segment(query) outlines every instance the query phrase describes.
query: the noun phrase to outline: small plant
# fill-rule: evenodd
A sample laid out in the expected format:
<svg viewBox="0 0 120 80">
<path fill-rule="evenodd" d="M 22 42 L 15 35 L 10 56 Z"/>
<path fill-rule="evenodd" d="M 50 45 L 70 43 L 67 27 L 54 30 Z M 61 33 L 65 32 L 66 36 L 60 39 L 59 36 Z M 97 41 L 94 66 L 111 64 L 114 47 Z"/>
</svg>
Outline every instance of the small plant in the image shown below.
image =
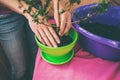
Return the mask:
<svg viewBox="0 0 120 80">
<path fill-rule="evenodd" d="M 41 0 L 18 0 L 20 4 L 20 7 L 22 7 L 22 5 L 21 1 L 23 1 L 27 4 L 29 5 L 28 9 L 25 9 L 23 12 L 25 13 L 26 12 L 30 14 L 33 18 L 34 20 L 33 21 L 37 23 L 48 25 L 50 26 L 51 25 L 47 23 L 48 21 L 48 17 L 47 19 L 49 11 L 47 10 L 48 6 L 49 8 L 50 0 L 44 0 L 44 5 Z M 108 5 L 109 4 L 107 0 L 101 0 L 101 2 L 97 4 L 99 4 L 99 6 L 95 7 L 93 7 L 93 9 L 94 11 L 88 13 L 87 16 L 86 16 L 80 20 L 72 22 L 72 23 L 76 23 L 76 22 L 80 23 L 81 21 L 85 21 L 86 20 L 92 16 L 96 14 L 99 14 L 105 11 L 107 11 Z M 61 14 L 65 12 L 66 11 L 70 11 L 71 7 L 75 5 L 73 4 L 81 4 L 79 3 L 83 0 L 68 0 L 68 1 L 64 3 L 63 4 L 64 0 L 58 0 L 62 5 L 64 9 L 60 10 L 59 13 Z M 32 8 L 34 8 L 37 10 L 33 12 L 32 12 Z M 38 18 L 38 16 L 41 16 L 41 19 Z M 77 13 L 75 13 L 73 14 L 76 15 L 77 18 Z"/>
<path fill-rule="evenodd" d="M 42 24 L 53 27 L 56 32 L 57 34 L 59 30 L 58 27 L 55 26 L 50 24 L 49 22 L 48 24 L 48 14 L 49 12 L 48 7 L 50 7 L 50 2 L 51 4 L 50 0 L 44 0 L 44 2 L 42 2 L 42 0 L 37 1 L 39 0 L 19 0 L 20 6 L 20 8 L 25 6 L 24 5 L 22 2 L 24 1 L 27 5 L 28 4 L 29 5 L 28 9 L 24 9 L 23 13 L 27 13 L 32 16 L 34 22 L 38 24 Z M 80 3 L 80 0 L 74 0 L 76 1 L 70 0 L 68 0 L 63 6 L 62 4 L 63 8 L 63 9 L 60 10 L 59 13 L 60 14 L 64 13 L 66 11 L 70 11 L 70 9 L 75 3 L 78 4 Z M 67 36 L 63 35 L 65 36 L 60 36 L 58 35 L 60 39 L 60 43 L 58 44 L 58 48 L 59 47 L 69 44 L 73 41 L 71 37 L 69 36 Z M 64 0 L 58 0 L 58 3 L 60 3 Z M 34 11 L 33 9 L 34 7 Z M 52 6 L 53 8 L 53 5 Z"/>
<path fill-rule="evenodd" d="M 50 0 L 44 0 L 44 2 L 43 4 L 41 0 L 37 1 L 39 0 L 19 0 L 20 5 L 20 9 L 23 5 L 22 2 L 23 1 L 27 4 L 29 5 L 28 9 L 26 9 L 22 12 L 25 13 L 29 13 L 33 18 L 33 20 L 35 23 L 42 24 L 49 26 L 53 26 L 52 27 L 54 26 L 49 23 L 48 22 L 48 16 L 49 10 L 46 9 L 48 8 L 50 4 Z M 108 5 L 108 4 L 107 0 L 101 0 L 101 2 L 97 4 L 99 4 L 99 6 L 97 7 L 93 7 L 92 11 L 87 14 L 88 15 L 83 18 L 77 21 L 71 22 L 74 23 L 80 23 L 87 20 L 87 19 L 96 14 L 99 14 L 105 11 L 107 11 Z M 73 4 L 81 4 L 79 3 L 83 0 L 68 0 L 64 2 L 66 3 L 62 3 L 65 1 L 63 0 L 58 0 L 58 2 L 62 5 L 63 9 L 59 10 L 60 15 L 61 14 L 65 12 L 66 11 L 67 11 L 71 12 L 71 8 L 75 5 Z M 59 38 L 62 40 L 63 40 L 63 37 L 65 40 L 64 36 Z M 59 30 L 60 29 L 56 29 L 56 34 Z M 64 45 L 63 43 L 59 43 L 61 44 L 57 44 L 60 45 Z M 76 15 L 76 18 L 78 14 L 76 13 L 73 14 Z M 33 9 L 34 7 L 36 11 L 33 11 Z M 38 17 L 40 16 L 41 18 Z"/>
<path fill-rule="evenodd" d="M 23 5 L 21 2 L 23 1 L 27 4 L 29 5 L 28 9 L 26 9 L 22 12 L 24 13 L 27 12 L 28 13 L 32 16 L 34 20 L 33 21 L 37 23 L 48 25 L 50 24 L 47 24 L 48 19 L 47 19 L 49 11 L 47 10 L 48 6 L 49 8 L 50 0 L 45 0 L 44 3 L 44 5 L 41 0 L 37 1 L 39 0 L 18 0 L 20 4 L 20 9 Z M 60 13 L 66 12 L 64 11 L 66 10 L 70 10 L 71 6 L 74 6 L 72 5 L 76 3 L 79 4 L 80 2 L 80 0 L 74 0 L 76 1 L 72 0 L 69 0 L 69 2 L 66 2 L 64 6 L 66 6 L 67 3 L 69 5 L 67 6 L 68 8 L 64 10 L 61 10 Z M 33 12 L 32 12 L 32 8 L 35 8 L 37 10 Z M 42 18 L 43 19 L 39 19 L 38 16 L 41 16 Z M 61 1 L 63 0 L 58 0 Z"/>
<path fill-rule="evenodd" d="M 41 0 L 37 1 L 39 0 L 19 0 L 20 6 L 21 8 L 23 5 L 21 2 L 23 1 L 27 4 L 29 5 L 28 9 L 26 9 L 22 12 L 25 13 L 26 12 L 30 14 L 33 18 L 33 20 L 35 23 L 46 24 L 47 20 L 47 16 L 49 12 L 48 13 L 47 8 L 50 2 L 50 0 L 45 0 L 45 4 L 42 4 Z M 36 10 L 37 11 L 32 11 L 32 8 L 35 8 Z M 38 16 L 41 16 L 41 19 L 38 18 Z"/>
</svg>

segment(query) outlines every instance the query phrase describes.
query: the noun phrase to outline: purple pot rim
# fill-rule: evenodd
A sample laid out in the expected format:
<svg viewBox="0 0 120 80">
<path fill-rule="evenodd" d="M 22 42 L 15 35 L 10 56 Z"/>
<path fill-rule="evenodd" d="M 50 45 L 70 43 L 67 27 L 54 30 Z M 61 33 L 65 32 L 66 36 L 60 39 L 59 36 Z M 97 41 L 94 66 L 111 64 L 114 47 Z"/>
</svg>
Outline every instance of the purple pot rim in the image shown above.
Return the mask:
<svg viewBox="0 0 120 80">
<path fill-rule="evenodd" d="M 86 36 L 86 37 L 98 42 L 112 47 L 120 50 L 120 41 L 117 41 L 110 39 L 97 35 L 94 34 L 86 30 L 81 27 L 76 23 L 73 24 L 73 25 L 77 31 L 81 33 L 82 35 Z M 80 8 L 88 8 L 89 6 L 89 8 L 99 5 L 95 3 L 93 4 L 87 5 L 80 7 L 76 8 L 73 12 L 74 12 Z M 76 20 L 73 14 L 72 15 L 72 19 L 73 21 Z M 120 7 L 120 6 L 119 5 L 119 7 Z"/>
</svg>

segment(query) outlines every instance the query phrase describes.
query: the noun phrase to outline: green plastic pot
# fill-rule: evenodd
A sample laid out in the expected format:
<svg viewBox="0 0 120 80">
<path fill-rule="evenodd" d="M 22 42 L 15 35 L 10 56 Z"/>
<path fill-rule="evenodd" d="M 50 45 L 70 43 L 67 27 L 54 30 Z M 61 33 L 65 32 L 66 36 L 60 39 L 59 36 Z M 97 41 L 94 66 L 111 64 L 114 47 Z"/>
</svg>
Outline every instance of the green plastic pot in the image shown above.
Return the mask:
<svg viewBox="0 0 120 80">
<path fill-rule="evenodd" d="M 55 48 L 46 46 L 39 42 L 39 41 L 35 35 L 35 39 L 38 46 L 41 50 L 41 57 L 46 61 L 49 63 L 54 64 L 63 64 L 71 60 L 74 54 L 74 52 L 73 47 L 74 47 L 76 42 L 78 38 L 78 35 L 76 31 L 72 29 L 71 28 L 68 34 L 73 40 L 73 42 L 67 45 L 60 47 Z"/>
</svg>

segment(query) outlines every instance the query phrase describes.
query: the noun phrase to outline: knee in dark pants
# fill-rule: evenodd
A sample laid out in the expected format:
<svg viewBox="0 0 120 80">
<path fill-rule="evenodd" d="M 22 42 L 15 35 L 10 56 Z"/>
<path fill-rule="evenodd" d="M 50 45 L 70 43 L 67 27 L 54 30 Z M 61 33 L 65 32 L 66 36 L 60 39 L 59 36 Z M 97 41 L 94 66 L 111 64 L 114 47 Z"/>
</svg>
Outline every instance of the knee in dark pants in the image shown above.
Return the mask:
<svg viewBox="0 0 120 80">
<path fill-rule="evenodd" d="M 23 66 L 18 69 L 16 69 L 12 67 L 12 80 L 27 80 L 26 77 L 26 67 L 25 66 L 23 67 Z"/>
</svg>

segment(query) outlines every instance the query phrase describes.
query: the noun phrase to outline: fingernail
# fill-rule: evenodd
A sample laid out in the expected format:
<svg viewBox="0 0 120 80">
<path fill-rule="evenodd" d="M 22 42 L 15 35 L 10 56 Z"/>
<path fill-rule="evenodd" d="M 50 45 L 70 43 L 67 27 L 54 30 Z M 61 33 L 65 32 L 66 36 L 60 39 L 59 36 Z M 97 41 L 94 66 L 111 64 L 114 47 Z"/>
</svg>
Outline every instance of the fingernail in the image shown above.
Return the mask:
<svg viewBox="0 0 120 80">
<path fill-rule="evenodd" d="M 63 36 L 63 34 L 60 34 L 60 36 Z"/>
<path fill-rule="evenodd" d="M 46 45 L 44 44 L 46 43 L 42 42 L 43 45 Z"/>
<path fill-rule="evenodd" d="M 64 34 L 67 36 L 68 34 L 68 32 Z"/>
<path fill-rule="evenodd" d="M 57 45 L 55 45 L 54 48 L 57 48 Z"/>
<path fill-rule="evenodd" d="M 58 34 L 61 36 L 61 33 Z"/>
<path fill-rule="evenodd" d="M 60 41 L 60 40 L 58 40 L 57 42 L 59 45 Z"/>
<path fill-rule="evenodd" d="M 51 47 L 53 46 L 48 46 Z"/>
</svg>

